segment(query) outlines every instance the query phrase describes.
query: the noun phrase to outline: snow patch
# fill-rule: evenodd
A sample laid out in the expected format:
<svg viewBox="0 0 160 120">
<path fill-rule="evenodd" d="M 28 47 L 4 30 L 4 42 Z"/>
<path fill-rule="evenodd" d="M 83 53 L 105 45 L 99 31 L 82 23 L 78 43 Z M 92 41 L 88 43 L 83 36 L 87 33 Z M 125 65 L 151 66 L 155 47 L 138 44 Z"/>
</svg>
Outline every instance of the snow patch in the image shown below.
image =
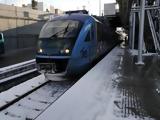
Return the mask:
<svg viewBox="0 0 160 120">
<path fill-rule="evenodd" d="M 38 75 L 40 76 L 31 79 L 21 84 L 11 88 L 11 89 L 8 90 L 1 93 L 0 94 L 0 102 L 1 100 L 0 104 L 0 108 L 11 102 L 21 96 L 30 91 L 43 84 L 46 82 L 44 75 Z"/>
</svg>

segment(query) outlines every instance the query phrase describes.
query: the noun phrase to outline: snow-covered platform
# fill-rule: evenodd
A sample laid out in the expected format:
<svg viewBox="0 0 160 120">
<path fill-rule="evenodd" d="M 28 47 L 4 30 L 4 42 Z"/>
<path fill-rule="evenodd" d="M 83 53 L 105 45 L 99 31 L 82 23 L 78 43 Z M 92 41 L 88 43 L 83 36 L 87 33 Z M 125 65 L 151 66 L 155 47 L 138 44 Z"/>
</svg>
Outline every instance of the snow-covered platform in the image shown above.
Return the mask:
<svg viewBox="0 0 160 120">
<path fill-rule="evenodd" d="M 144 57 L 145 66 L 138 66 L 134 63 L 136 63 L 136 56 L 131 55 L 130 51 L 126 48 L 122 49 L 121 47 L 116 47 L 102 60 L 92 69 L 84 76 L 72 87 L 61 97 L 52 105 L 47 109 L 39 116 L 35 120 L 141 120 L 141 119 L 145 120 L 149 120 L 160 119 L 160 60 L 157 55 L 145 56 Z"/>
</svg>

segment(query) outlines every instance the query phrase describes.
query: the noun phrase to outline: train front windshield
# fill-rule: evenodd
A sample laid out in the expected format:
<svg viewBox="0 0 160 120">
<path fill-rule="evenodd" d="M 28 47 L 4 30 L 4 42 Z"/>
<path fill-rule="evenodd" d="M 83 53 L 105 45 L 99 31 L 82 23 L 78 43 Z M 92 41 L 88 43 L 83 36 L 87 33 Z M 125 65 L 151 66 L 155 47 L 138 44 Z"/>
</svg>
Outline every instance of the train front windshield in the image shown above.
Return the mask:
<svg viewBox="0 0 160 120">
<path fill-rule="evenodd" d="M 40 33 L 38 46 L 39 50 L 39 53 L 44 54 L 55 55 L 66 54 L 70 54 L 72 50 L 78 35 L 81 27 L 81 23 L 79 21 L 71 20 L 56 20 L 54 21 L 50 21 L 45 24 Z"/>
</svg>

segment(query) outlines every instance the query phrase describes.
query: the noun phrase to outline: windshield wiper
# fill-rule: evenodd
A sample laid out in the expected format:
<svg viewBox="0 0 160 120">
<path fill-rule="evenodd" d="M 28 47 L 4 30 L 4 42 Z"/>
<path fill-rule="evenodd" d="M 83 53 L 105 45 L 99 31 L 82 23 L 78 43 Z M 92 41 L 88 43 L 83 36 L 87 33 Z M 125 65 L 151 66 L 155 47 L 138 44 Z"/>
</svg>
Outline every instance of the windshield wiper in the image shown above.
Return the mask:
<svg viewBox="0 0 160 120">
<path fill-rule="evenodd" d="M 66 28 L 65 29 L 63 37 L 68 31 L 68 29 L 70 24 L 69 22 Z"/>
<path fill-rule="evenodd" d="M 61 35 L 62 33 L 64 38 L 64 36 L 68 31 L 69 25 L 71 23 L 68 23 L 68 25 L 63 29 L 57 32 L 50 37 L 53 38 L 57 38 L 57 35 L 61 33 Z M 64 32 L 63 33 L 63 31 L 64 31 Z"/>
</svg>

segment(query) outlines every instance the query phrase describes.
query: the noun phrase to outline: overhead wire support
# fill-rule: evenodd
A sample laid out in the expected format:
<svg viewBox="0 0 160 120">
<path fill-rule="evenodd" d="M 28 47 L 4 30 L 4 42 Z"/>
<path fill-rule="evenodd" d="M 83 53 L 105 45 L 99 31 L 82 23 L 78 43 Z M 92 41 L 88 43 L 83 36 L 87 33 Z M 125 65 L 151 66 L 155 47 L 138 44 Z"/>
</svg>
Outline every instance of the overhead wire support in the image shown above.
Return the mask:
<svg viewBox="0 0 160 120">
<path fill-rule="evenodd" d="M 160 53 L 160 47 L 159 42 L 157 38 L 157 36 L 154 25 L 151 15 L 150 11 L 148 10 L 147 9 L 147 13 L 149 21 L 150 28 L 152 33 L 153 39 L 154 44 L 156 52 L 159 53 Z"/>
</svg>

